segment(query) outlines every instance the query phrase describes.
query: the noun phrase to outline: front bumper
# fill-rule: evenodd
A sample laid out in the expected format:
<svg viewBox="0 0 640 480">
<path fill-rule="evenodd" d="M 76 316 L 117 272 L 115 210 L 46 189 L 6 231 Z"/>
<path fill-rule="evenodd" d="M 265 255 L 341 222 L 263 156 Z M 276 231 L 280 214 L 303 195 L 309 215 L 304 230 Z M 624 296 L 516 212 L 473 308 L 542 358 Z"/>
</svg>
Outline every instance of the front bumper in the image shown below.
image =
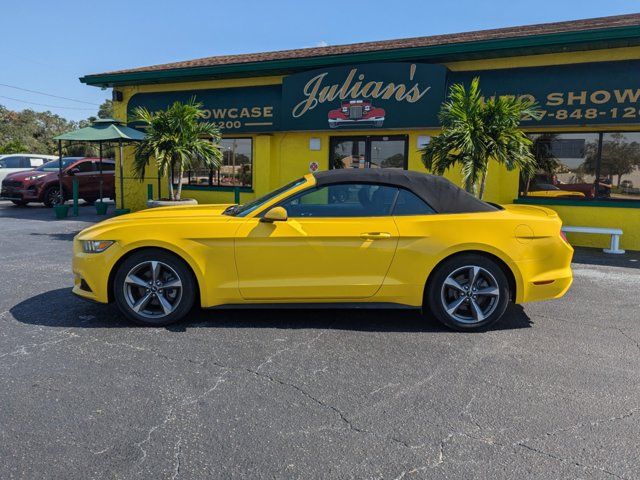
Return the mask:
<svg viewBox="0 0 640 480">
<path fill-rule="evenodd" d="M 343 118 L 333 118 L 327 119 L 330 125 L 354 124 L 363 125 L 368 124 L 372 124 L 376 122 L 380 122 L 384 121 L 385 117 L 368 117 L 370 118 L 351 119 L 347 118 L 341 119 Z"/>
<path fill-rule="evenodd" d="M 24 201 L 36 202 L 40 201 L 40 193 L 37 187 L 26 188 L 22 187 L 9 187 L 3 186 L 0 192 L 0 196 L 3 200 Z"/>
<path fill-rule="evenodd" d="M 85 299 L 100 303 L 109 303 L 109 276 L 112 269 L 121 253 L 117 242 L 102 253 L 85 253 L 82 249 L 81 242 L 74 238 L 73 247 L 73 252 L 72 269 L 74 277 L 74 286 L 72 292 L 77 295 Z"/>
</svg>

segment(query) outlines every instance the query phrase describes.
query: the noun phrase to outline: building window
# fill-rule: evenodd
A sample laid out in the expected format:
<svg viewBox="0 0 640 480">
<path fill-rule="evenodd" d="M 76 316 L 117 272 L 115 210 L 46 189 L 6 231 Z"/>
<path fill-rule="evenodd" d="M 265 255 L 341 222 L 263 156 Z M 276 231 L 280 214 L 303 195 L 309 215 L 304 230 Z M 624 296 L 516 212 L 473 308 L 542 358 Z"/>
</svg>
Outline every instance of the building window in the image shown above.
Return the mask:
<svg viewBox="0 0 640 480">
<path fill-rule="evenodd" d="M 220 144 L 223 157 L 220 167 L 216 169 L 200 168 L 185 172 L 181 180 L 184 185 L 207 187 L 252 187 L 252 167 L 253 163 L 252 138 L 223 138 Z"/>
<path fill-rule="evenodd" d="M 533 198 L 555 198 L 587 201 L 592 200 L 640 200 L 640 132 L 609 132 L 605 133 L 546 133 L 529 135 L 533 142 L 533 150 L 537 163 L 537 173 L 532 179 L 521 181 L 519 196 Z"/>
</svg>

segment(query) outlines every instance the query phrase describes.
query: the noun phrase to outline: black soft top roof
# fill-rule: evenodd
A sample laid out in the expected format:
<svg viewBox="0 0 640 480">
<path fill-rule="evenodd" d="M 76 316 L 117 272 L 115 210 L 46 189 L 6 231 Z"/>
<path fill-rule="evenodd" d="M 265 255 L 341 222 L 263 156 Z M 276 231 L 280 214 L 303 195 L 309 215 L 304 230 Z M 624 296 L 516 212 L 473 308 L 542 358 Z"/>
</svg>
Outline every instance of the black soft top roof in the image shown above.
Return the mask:
<svg viewBox="0 0 640 480">
<path fill-rule="evenodd" d="M 404 188 L 411 191 L 426 202 L 438 213 L 462 213 L 496 211 L 498 208 L 480 200 L 455 185 L 444 177 L 405 170 L 395 169 L 335 169 L 313 173 L 318 186 L 335 184 L 359 182 L 381 184 Z"/>
</svg>

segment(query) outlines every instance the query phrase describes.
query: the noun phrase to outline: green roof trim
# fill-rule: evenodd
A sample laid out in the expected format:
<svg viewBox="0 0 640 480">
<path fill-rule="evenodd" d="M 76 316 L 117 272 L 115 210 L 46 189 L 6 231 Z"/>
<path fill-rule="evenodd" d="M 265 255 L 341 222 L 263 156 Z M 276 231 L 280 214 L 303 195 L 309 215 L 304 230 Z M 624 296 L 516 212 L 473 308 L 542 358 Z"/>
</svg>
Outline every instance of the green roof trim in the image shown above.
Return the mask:
<svg viewBox="0 0 640 480">
<path fill-rule="evenodd" d="M 280 74 L 300 70 L 356 63 L 409 60 L 446 60 L 451 61 L 469 59 L 495 58 L 501 56 L 563 52 L 584 49 L 605 48 L 640 45 L 640 25 L 571 32 L 533 35 L 522 37 L 464 42 L 418 47 L 322 56 L 217 65 L 204 67 L 178 68 L 173 69 L 87 75 L 80 78 L 81 82 L 89 85 L 106 87 L 152 83 L 164 83 L 200 80 L 213 77 L 222 78 Z"/>
</svg>

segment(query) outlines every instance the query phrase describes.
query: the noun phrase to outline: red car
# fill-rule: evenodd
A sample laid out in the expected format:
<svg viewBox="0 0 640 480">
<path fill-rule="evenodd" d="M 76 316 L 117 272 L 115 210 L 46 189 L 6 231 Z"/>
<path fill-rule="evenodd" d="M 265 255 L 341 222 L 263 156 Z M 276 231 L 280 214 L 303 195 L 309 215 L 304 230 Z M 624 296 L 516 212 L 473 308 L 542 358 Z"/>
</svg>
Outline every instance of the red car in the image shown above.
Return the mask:
<svg viewBox="0 0 640 480">
<path fill-rule="evenodd" d="M 357 124 L 372 124 L 376 127 L 381 127 L 385 119 L 385 109 L 373 107 L 370 101 L 362 100 L 352 100 L 343 102 L 340 108 L 329 111 L 328 116 L 328 120 L 330 128 L 337 128 L 343 126 Z"/>
<path fill-rule="evenodd" d="M 11 174 L 3 180 L 0 195 L 2 199 L 9 200 L 18 205 L 25 205 L 32 202 L 42 202 L 48 207 L 52 207 L 56 202 L 59 196 L 59 160 L 53 160 L 35 169 Z M 79 198 L 91 203 L 99 199 L 100 179 L 99 160 L 95 158 L 79 157 L 63 157 L 62 162 L 63 171 L 62 178 L 63 192 L 65 200 L 72 198 L 73 180 L 77 179 L 79 183 Z M 103 198 L 114 198 L 114 182 L 115 162 L 111 159 L 102 159 Z"/>
</svg>

